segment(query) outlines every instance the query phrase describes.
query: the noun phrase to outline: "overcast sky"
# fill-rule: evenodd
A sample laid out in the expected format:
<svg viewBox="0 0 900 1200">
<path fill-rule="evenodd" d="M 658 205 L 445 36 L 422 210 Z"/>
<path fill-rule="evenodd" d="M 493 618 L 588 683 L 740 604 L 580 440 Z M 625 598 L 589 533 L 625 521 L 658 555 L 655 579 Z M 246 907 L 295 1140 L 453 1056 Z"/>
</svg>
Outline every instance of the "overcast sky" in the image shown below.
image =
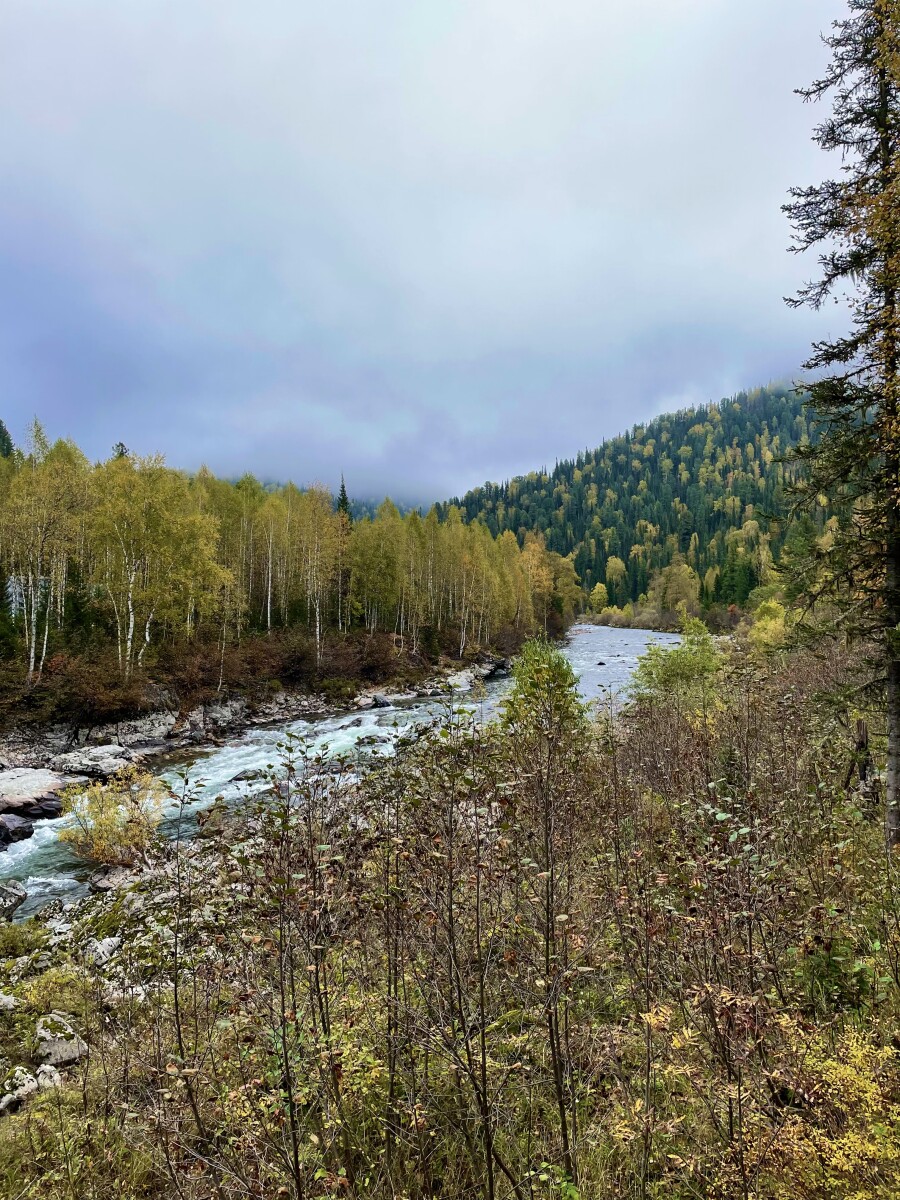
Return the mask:
<svg viewBox="0 0 900 1200">
<path fill-rule="evenodd" d="M 52 436 L 72 436 L 95 458 L 120 439 L 139 453 L 162 451 L 173 465 L 336 485 L 343 470 L 352 495 L 430 500 L 565 458 L 654 413 L 797 374 L 811 337 L 840 318 L 790 312 L 781 301 L 815 266 L 786 253 L 790 231 L 780 209 L 788 188 L 832 169 L 808 138 L 817 113 L 792 94 L 825 64 L 819 35 L 845 6 L 834 0 L 96 0 L 3 0 L 0 4 L 0 412 L 17 440 L 36 414 Z"/>
</svg>

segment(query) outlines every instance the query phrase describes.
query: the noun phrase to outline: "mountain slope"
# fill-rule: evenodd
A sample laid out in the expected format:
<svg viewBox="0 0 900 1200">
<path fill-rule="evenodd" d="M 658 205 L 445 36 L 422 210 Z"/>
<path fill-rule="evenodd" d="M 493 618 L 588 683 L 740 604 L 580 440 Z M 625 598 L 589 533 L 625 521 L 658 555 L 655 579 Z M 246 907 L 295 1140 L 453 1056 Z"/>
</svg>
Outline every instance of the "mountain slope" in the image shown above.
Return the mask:
<svg viewBox="0 0 900 1200">
<path fill-rule="evenodd" d="M 646 592 L 653 574 L 681 555 L 700 575 L 705 602 L 742 603 L 778 559 L 785 535 L 784 466 L 780 460 L 786 450 L 811 436 L 802 398 L 789 388 L 773 386 L 659 417 L 570 460 L 558 463 L 551 473 L 537 472 L 500 484 L 486 484 L 449 503 L 460 507 L 468 520 L 482 520 L 495 535 L 510 529 L 522 540 L 530 533 L 542 533 L 549 549 L 572 557 L 583 586 L 588 593 L 597 582 L 606 584 L 611 602 L 622 604 Z"/>
</svg>

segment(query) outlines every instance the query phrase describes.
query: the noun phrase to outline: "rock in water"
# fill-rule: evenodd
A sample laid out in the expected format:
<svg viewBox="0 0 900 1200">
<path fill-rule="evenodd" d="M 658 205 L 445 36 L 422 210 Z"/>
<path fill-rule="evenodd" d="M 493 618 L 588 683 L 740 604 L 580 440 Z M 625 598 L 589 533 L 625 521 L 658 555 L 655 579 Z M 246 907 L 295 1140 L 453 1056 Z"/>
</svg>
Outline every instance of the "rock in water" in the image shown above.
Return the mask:
<svg viewBox="0 0 900 1200">
<path fill-rule="evenodd" d="M 465 669 L 448 676 L 447 682 L 450 688 L 454 691 L 468 691 L 472 689 L 475 679 L 475 672 L 471 669 Z"/>
<path fill-rule="evenodd" d="M 31 837 L 33 833 L 33 825 L 29 820 L 12 814 L 2 814 L 0 818 L 0 849 L 5 849 L 11 844 Z"/>
<path fill-rule="evenodd" d="M 61 810 L 60 792 L 72 784 L 84 782 L 84 776 L 63 775 L 49 770 L 26 768 L 0 769 L 0 814 L 5 813 L 34 818 L 58 816 Z"/>
<path fill-rule="evenodd" d="M 0 920 L 10 920 L 16 910 L 27 898 L 27 892 L 24 886 L 17 880 L 0 881 Z"/>
<path fill-rule="evenodd" d="M 65 1015 L 57 1012 L 53 1012 L 37 1020 L 36 1028 L 37 1053 L 44 1063 L 52 1067 L 68 1066 L 78 1062 L 87 1052 L 88 1048 L 86 1044 L 74 1030 Z"/>
</svg>

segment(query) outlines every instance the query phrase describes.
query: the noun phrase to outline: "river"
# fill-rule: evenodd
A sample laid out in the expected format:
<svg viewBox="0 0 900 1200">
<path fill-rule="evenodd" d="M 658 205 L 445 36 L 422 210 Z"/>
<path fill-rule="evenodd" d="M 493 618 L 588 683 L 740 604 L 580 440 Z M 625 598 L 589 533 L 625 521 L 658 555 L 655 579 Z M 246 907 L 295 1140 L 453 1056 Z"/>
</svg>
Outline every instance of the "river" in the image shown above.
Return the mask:
<svg viewBox="0 0 900 1200">
<path fill-rule="evenodd" d="M 384 708 L 332 715 L 275 726 L 250 729 L 234 740 L 213 748 L 197 748 L 180 759 L 167 762 L 159 774 L 170 783 L 176 783 L 179 774 L 187 771 L 199 798 L 193 813 L 220 795 L 235 805 L 248 795 L 248 784 L 234 781 L 238 774 L 261 769 L 279 759 L 277 745 L 287 732 L 308 739 L 313 750 L 331 755 L 348 755 L 359 749 L 371 754 L 391 753 L 398 738 L 412 727 L 434 720 L 446 706 L 445 700 L 415 700 Z M 622 698 L 639 657 L 651 643 L 675 644 L 678 635 L 580 624 L 572 628 L 563 649 L 578 678 L 580 692 L 588 701 Z M 16 913 L 17 921 L 33 914 L 54 898 L 72 900 L 86 893 L 89 869 L 59 841 L 58 832 L 67 818 L 36 823 L 33 838 L 14 844 L 0 856 L 0 876 L 22 880 L 29 897 Z M 472 705 L 486 718 L 494 712 L 510 686 L 509 676 L 488 680 L 480 697 L 458 695 L 458 703 Z"/>
</svg>

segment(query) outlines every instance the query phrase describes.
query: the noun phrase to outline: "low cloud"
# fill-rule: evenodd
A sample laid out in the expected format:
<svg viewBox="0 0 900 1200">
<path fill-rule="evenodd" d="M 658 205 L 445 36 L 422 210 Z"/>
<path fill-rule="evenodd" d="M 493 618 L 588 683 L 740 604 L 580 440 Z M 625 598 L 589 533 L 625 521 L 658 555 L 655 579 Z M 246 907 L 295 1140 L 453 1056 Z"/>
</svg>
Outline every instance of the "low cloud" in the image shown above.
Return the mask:
<svg viewBox="0 0 900 1200">
<path fill-rule="evenodd" d="M 486 0 L 468 3 L 231 2 L 7 0 L 0 24 L 0 414 L 19 437 L 33 414 L 100 457 L 119 439 L 142 452 L 161 451 L 177 466 L 335 484 L 343 471 L 354 494 L 427 501 L 565 457 L 669 406 L 797 374 L 810 340 L 841 318 L 788 312 L 781 301 L 815 266 L 786 254 L 790 231 L 779 210 L 789 186 L 818 179 L 828 166 L 808 140 L 817 114 L 791 93 L 824 65 L 818 35 L 843 5 L 812 0 L 737 5 L 728 0 L 572 0 L 562 5 Z"/>
</svg>

